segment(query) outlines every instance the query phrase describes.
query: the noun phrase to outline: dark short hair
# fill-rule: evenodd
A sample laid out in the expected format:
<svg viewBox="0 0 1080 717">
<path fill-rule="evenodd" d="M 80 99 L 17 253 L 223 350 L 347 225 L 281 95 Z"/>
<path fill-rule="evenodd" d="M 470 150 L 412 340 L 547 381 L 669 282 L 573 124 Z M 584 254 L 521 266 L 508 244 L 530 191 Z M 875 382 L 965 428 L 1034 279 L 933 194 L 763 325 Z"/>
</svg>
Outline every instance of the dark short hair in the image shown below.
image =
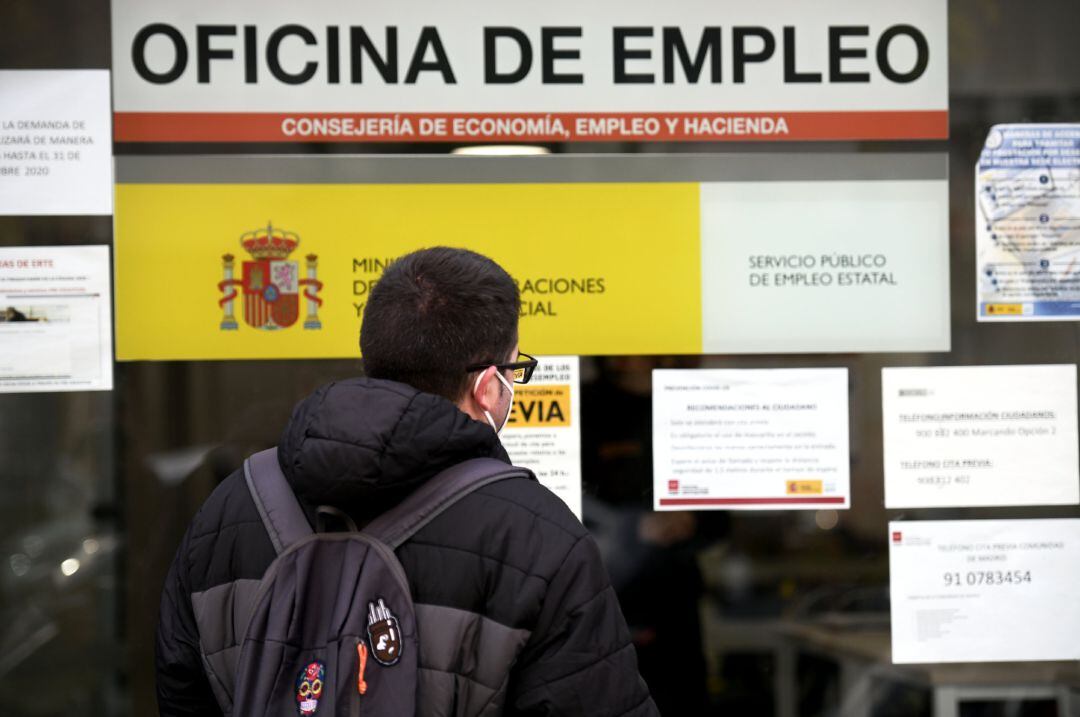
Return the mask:
<svg viewBox="0 0 1080 717">
<path fill-rule="evenodd" d="M 504 269 L 488 257 L 469 250 L 436 246 L 411 253 L 393 261 L 371 291 L 362 319 L 360 345 L 365 372 L 369 377 L 399 381 L 457 402 L 468 390 L 470 380 L 465 367 L 476 363 L 505 361 L 517 342 L 520 296 L 515 282 Z"/>
</svg>

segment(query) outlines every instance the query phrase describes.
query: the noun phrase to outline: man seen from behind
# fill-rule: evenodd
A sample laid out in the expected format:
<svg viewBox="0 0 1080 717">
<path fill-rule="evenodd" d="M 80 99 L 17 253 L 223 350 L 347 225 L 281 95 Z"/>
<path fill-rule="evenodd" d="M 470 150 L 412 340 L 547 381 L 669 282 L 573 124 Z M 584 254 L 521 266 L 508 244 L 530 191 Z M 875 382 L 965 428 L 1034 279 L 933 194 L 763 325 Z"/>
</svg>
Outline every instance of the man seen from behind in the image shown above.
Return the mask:
<svg viewBox="0 0 1080 717">
<path fill-rule="evenodd" d="M 638 671 L 634 646 L 593 540 L 560 499 L 528 478 L 510 478 L 477 489 L 430 522 L 397 550 L 417 611 L 420 648 L 418 714 L 431 717 L 516 715 L 647 716 L 658 714 Z M 278 445 L 278 462 L 309 519 L 316 505 L 334 505 L 362 527 L 442 471 L 471 458 L 487 457 L 510 463 L 497 435 L 510 416 L 515 382 L 527 381 L 536 363 L 518 349 L 519 294 L 513 279 L 491 259 L 463 249 L 437 248 L 414 252 L 392 263 L 372 291 L 362 321 L 361 344 L 366 376 L 327 384 L 297 405 Z M 161 715 L 221 715 L 221 690 L 203 655 L 212 651 L 215 660 L 231 659 L 243 638 L 238 627 L 213 635 L 200 634 L 198 610 L 234 610 L 233 600 L 258 581 L 276 555 L 239 470 L 218 486 L 194 519 L 177 552 L 164 588 L 157 642 L 157 689 Z M 424 634 L 447 634 L 447 624 L 461 625 L 461 640 L 424 641 Z"/>
</svg>

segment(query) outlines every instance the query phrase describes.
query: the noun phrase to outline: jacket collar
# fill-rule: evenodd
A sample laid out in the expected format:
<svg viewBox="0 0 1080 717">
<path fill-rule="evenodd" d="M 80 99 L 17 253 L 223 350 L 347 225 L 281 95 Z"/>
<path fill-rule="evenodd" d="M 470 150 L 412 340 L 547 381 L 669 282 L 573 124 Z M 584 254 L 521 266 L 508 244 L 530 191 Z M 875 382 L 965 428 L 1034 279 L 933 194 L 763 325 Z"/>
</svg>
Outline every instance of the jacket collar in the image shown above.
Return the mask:
<svg viewBox="0 0 1080 717">
<path fill-rule="evenodd" d="M 397 382 L 365 378 L 354 378 L 325 385 L 297 405 L 279 443 L 278 454 L 281 467 L 301 502 L 309 506 L 333 505 L 364 521 L 384 511 L 439 472 L 472 457 L 490 457 L 510 462 L 496 434 L 487 424 L 476 421 L 445 399 Z"/>
</svg>

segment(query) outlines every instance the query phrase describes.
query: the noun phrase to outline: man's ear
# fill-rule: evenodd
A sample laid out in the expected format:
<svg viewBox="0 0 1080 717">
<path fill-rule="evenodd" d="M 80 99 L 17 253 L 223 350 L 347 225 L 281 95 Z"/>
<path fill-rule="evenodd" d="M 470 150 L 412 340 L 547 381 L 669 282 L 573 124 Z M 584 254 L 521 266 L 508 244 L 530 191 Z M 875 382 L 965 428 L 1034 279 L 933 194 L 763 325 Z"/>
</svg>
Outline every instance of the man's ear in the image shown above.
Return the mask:
<svg viewBox="0 0 1080 717">
<path fill-rule="evenodd" d="M 493 411 L 497 405 L 499 397 L 501 393 L 501 383 L 494 377 L 498 369 L 494 366 L 489 366 L 481 375 L 478 383 L 474 383 L 475 390 L 472 393 L 472 397 L 481 411 Z"/>
<path fill-rule="evenodd" d="M 496 406 L 500 393 L 499 389 L 500 383 L 495 377 L 496 368 L 491 366 L 480 374 L 478 380 L 474 378 L 470 383 L 465 394 L 459 402 L 458 407 L 464 412 L 480 422 L 485 420 L 483 412 L 487 411 L 491 412 Z"/>
</svg>

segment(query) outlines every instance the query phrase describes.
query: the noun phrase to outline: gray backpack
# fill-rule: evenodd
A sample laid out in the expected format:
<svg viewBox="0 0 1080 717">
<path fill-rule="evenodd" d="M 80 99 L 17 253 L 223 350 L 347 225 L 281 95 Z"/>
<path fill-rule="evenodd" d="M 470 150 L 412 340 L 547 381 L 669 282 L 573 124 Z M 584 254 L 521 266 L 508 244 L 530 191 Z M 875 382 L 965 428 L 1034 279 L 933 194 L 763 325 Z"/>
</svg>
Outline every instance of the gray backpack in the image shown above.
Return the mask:
<svg viewBox="0 0 1080 717">
<path fill-rule="evenodd" d="M 221 707 L 236 716 L 294 716 L 402 717 L 416 713 L 419 636 L 409 585 L 394 550 L 455 502 L 477 488 L 510 477 L 535 478 L 531 472 L 493 459 L 471 459 L 444 471 L 360 531 L 345 514 L 331 507 L 319 507 L 317 529 L 313 531 L 277 463 L 276 448 L 255 454 L 245 462 L 245 479 L 278 556 L 260 580 L 240 647 L 231 704 Z M 344 532 L 326 532 L 325 525 L 334 521 L 348 529 Z"/>
</svg>

